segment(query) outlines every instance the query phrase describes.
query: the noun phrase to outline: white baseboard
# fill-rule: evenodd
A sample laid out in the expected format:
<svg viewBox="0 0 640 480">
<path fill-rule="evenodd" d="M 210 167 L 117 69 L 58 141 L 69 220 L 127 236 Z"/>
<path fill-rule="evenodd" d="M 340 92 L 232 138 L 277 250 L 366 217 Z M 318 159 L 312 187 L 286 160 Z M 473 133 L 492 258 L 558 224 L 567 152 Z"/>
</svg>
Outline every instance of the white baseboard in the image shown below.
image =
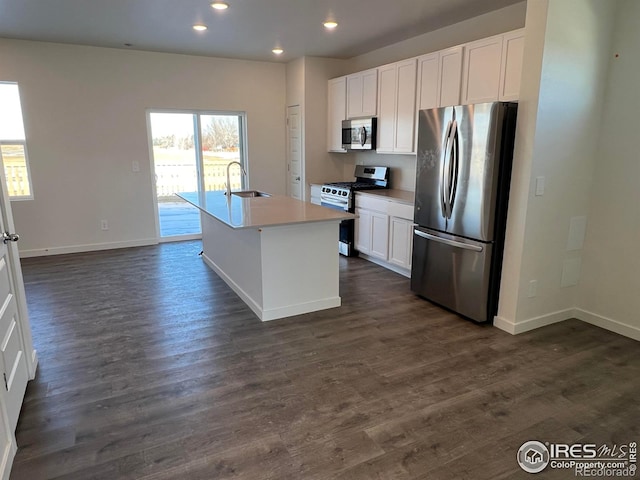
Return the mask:
<svg viewBox="0 0 640 480">
<path fill-rule="evenodd" d="M 636 340 L 640 342 L 640 327 L 631 325 L 578 308 L 579 309 L 575 309 L 575 317 L 585 322 Z"/>
<path fill-rule="evenodd" d="M 246 292 L 232 279 L 209 257 L 204 252 L 202 255 L 203 260 L 249 307 L 261 321 L 268 321 L 312 312 L 325 309 L 337 307 L 341 306 L 341 297 L 330 298 L 309 302 L 291 305 L 267 310 L 263 309 L 260 303 Z"/>
<path fill-rule="evenodd" d="M 337 297 L 323 299 L 310 302 L 297 304 L 279 308 L 264 310 L 261 317 L 260 317 L 262 321 L 268 321 L 312 312 L 341 306 L 341 297 L 337 296 Z"/>
<path fill-rule="evenodd" d="M 11 441 L 5 446 L 5 450 L 1 453 L 0 464 L 0 478 L 3 480 L 7 480 L 9 479 L 13 462 L 17 450 L 13 434 L 11 434 Z"/>
<path fill-rule="evenodd" d="M 499 316 L 494 317 L 494 326 L 513 335 L 522 333 L 548 325 L 556 323 L 573 318 L 576 318 L 575 313 L 575 309 L 571 308 L 532 318 L 517 323 Z"/>
<path fill-rule="evenodd" d="M 95 251 L 134 247 L 154 245 L 158 245 L 158 240 L 155 238 L 151 239 L 144 239 L 127 241 L 90 244 L 68 246 L 26 250 L 19 251 L 20 258 L 25 258 L 76 253 L 81 253 Z"/>
<path fill-rule="evenodd" d="M 640 327 L 631 325 L 609 318 L 578 308 L 572 308 L 529 319 L 515 323 L 507 319 L 498 316 L 494 317 L 494 326 L 513 335 L 515 335 L 548 325 L 574 318 L 635 340 L 640 341 Z"/>
<path fill-rule="evenodd" d="M 262 314 L 262 309 L 259 303 L 250 296 L 217 265 L 213 260 L 204 253 L 201 255 L 204 262 L 239 296 L 260 319 Z"/>
<path fill-rule="evenodd" d="M 38 363 L 38 359 L 37 350 L 33 349 L 31 357 L 31 362 L 29 374 L 29 379 L 32 380 L 34 379 L 36 374 Z"/>
<path fill-rule="evenodd" d="M 374 257 L 361 253 L 359 253 L 359 257 L 366 260 L 376 264 L 408 278 L 412 277 L 411 276 L 411 271 L 390 263 Z"/>
</svg>

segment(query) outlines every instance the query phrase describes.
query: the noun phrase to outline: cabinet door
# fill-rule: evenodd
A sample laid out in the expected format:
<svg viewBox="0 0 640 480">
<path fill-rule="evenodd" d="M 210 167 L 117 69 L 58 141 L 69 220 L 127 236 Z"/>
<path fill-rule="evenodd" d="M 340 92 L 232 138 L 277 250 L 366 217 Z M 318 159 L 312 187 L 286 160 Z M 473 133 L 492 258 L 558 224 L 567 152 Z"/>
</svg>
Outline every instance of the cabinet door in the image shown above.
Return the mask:
<svg viewBox="0 0 640 480">
<path fill-rule="evenodd" d="M 375 212 L 371 212 L 371 242 L 370 255 L 379 258 L 383 260 L 387 260 L 388 256 L 389 217 L 385 214 Z"/>
<path fill-rule="evenodd" d="M 457 46 L 441 51 L 439 58 L 439 78 L 438 82 L 439 88 L 438 107 L 451 106 L 460 104 L 460 99 L 462 76 L 463 52 L 463 47 Z"/>
<path fill-rule="evenodd" d="M 347 76 L 347 118 L 358 117 L 362 115 L 362 101 L 363 97 L 362 88 L 363 88 L 362 81 L 362 75 L 358 73 Z"/>
<path fill-rule="evenodd" d="M 328 151 L 335 152 L 347 152 L 342 147 L 342 127 L 341 122 L 346 119 L 346 77 L 340 77 L 328 81 L 328 106 L 327 145 Z"/>
<path fill-rule="evenodd" d="M 396 64 L 392 64 L 378 68 L 378 109 L 376 150 L 378 153 L 393 152 L 395 140 L 394 137 L 396 121 L 396 98 L 398 89 L 397 78 L 397 68 Z"/>
<path fill-rule="evenodd" d="M 411 153 L 415 152 L 414 134 L 415 129 L 416 69 L 416 59 L 412 59 L 397 63 L 396 76 L 396 115 L 394 139 L 394 151 L 398 153 Z"/>
<path fill-rule="evenodd" d="M 418 83 L 417 87 L 418 97 L 417 102 L 418 110 L 435 108 L 439 106 L 439 65 L 439 52 L 434 53 L 418 57 Z"/>
<path fill-rule="evenodd" d="M 353 118 L 367 116 L 375 116 L 377 112 L 377 68 L 347 76 L 347 118 Z"/>
<path fill-rule="evenodd" d="M 396 217 L 390 217 L 389 222 L 389 262 L 407 269 L 411 269 L 412 245 L 412 234 L 413 222 L 408 220 Z"/>
<path fill-rule="evenodd" d="M 518 100 L 519 94 L 523 61 L 524 39 L 524 30 L 518 30 L 504 35 L 503 40 L 502 60 L 500 86 L 499 101 L 509 101 Z"/>
<path fill-rule="evenodd" d="M 377 69 L 373 69 L 362 73 L 362 109 L 361 116 L 377 116 L 377 104 L 378 86 Z"/>
<path fill-rule="evenodd" d="M 456 105 L 460 104 L 460 95 L 462 78 L 463 46 L 457 46 L 445 50 L 422 56 L 418 58 L 418 110 Z"/>
<path fill-rule="evenodd" d="M 503 39 L 501 35 L 466 44 L 464 53 L 463 82 L 461 104 L 467 104 L 497 101 L 499 91 Z"/>
<path fill-rule="evenodd" d="M 371 211 L 360 209 L 356 209 L 355 213 L 358 216 L 355 221 L 355 246 L 358 251 L 365 254 L 369 254 L 371 250 Z"/>
</svg>

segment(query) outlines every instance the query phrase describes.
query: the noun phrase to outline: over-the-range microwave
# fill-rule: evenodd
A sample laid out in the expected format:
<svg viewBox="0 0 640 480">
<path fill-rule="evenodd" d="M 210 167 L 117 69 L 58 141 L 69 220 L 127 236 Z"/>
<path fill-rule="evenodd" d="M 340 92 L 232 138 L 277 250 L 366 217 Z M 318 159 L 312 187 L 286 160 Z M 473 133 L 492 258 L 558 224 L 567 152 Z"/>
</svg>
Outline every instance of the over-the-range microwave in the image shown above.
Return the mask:
<svg viewBox="0 0 640 480">
<path fill-rule="evenodd" d="M 342 145 L 344 149 L 351 150 L 375 150 L 376 146 L 376 141 L 377 121 L 376 117 L 361 118 L 342 121 Z"/>
</svg>

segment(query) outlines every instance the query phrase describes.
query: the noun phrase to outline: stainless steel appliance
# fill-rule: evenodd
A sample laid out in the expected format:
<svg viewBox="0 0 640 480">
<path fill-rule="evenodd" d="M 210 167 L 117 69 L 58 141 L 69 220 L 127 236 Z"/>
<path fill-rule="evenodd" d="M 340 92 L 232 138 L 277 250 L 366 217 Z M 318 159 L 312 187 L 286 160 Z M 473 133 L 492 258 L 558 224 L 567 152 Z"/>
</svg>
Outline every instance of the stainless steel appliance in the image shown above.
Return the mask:
<svg viewBox="0 0 640 480">
<path fill-rule="evenodd" d="M 411 287 L 414 292 L 475 321 L 484 322 L 492 320 L 497 307 L 515 131 L 517 103 L 494 102 L 490 103 L 423 110 L 419 112 L 417 170 Z"/>
<path fill-rule="evenodd" d="M 374 117 L 352 119 L 342 121 L 342 143 L 344 149 L 351 150 L 376 150 L 377 119 Z"/>
<path fill-rule="evenodd" d="M 329 183 L 322 185 L 321 192 L 321 205 L 328 207 L 353 213 L 355 210 L 355 205 L 354 196 L 356 191 L 383 188 L 388 188 L 389 167 L 381 167 L 357 165 L 354 174 L 356 178 L 354 182 L 341 182 Z M 353 256 L 357 255 L 354 245 L 354 220 L 345 220 L 340 223 L 339 251 L 342 255 L 349 256 Z"/>
</svg>

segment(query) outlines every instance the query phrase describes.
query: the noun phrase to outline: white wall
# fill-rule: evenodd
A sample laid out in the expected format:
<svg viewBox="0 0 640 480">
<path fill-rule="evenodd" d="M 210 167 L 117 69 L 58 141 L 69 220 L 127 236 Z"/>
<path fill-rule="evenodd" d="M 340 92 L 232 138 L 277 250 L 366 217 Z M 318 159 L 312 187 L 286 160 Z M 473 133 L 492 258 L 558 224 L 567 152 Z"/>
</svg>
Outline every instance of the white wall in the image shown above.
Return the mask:
<svg viewBox="0 0 640 480">
<path fill-rule="evenodd" d="M 526 40 L 523 77 L 522 103 L 516 140 L 515 170 L 509 214 L 507 241 L 498 326 L 516 332 L 571 317 L 576 306 L 578 286 L 560 287 L 565 262 L 578 261 L 578 275 L 582 249 L 568 251 L 567 246 L 571 217 L 588 216 L 590 191 L 596 159 L 616 2 L 602 2 L 598 0 L 539 1 L 528 3 Z M 539 54 L 530 48 L 529 42 L 537 42 L 544 31 L 544 47 L 540 74 L 535 70 Z M 546 186 L 544 196 L 534 196 L 535 177 L 544 177 Z M 530 280 L 537 280 L 537 295 L 532 298 L 527 297 Z M 536 76 L 540 78 L 539 91 L 535 93 Z"/>
<path fill-rule="evenodd" d="M 345 156 L 327 153 L 327 88 L 329 79 L 342 75 L 346 67 L 346 61 L 335 59 L 316 57 L 302 57 L 288 63 L 286 67 L 286 96 L 287 106 L 300 105 L 302 117 L 303 147 L 302 158 L 303 158 L 304 198 L 310 200 L 310 184 L 320 184 L 332 181 L 338 181 L 342 179 Z"/>
<path fill-rule="evenodd" d="M 640 110 L 640 97 L 637 92 L 640 84 L 640 56 L 637 51 L 640 44 L 640 31 L 637 26 L 640 15 L 640 3 L 635 0 L 621 0 L 618 7 L 609 64 L 610 74 L 602 123 L 601 141 L 596 153 L 595 172 L 591 193 L 590 213 L 584 253 L 578 305 L 586 320 L 609 327 L 613 326 L 621 332 L 640 340 L 640 257 L 638 250 L 640 239 L 640 164 L 638 152 L 638 124 L 637 117 Z"/>
<path fill-rule="evenodd" d="M 285 68 L 283 64 L 246 61 L 12 40 L 0 40 L 0 80 L 19 82 L 23 107 L 35 200 L 12 203 L 16 226 L 21 235 L 20 250 L 30 254 L 137 244 L 153 242 L 156 235 L 145 110 L 149 108 L 247 111 L 249 175 L 252 187 L 275 193 L 285 193 Z M 99 219 L 109 220 L 109 231 L 100 231 Z M 141 171 L 133 174 L 131 166 L 134 160 L 140 161 Z"/>
<path fill-rule="evenodd" d="M 525 27 L 526 1 L 497 10 L 445 27 L 369 52 L 351 59 L 350 67 L 348 73 L 360 71 L 446 48 Z"/>
<path fill-rule="evenodd" d="M 315 183 L 320 184 L 328 182 L 341 180 L 346 155 L 327 153 L 327 129 L 328 79 L 342 75 L 345 67 L 345 61 L 339 60 L 315 57 L 305 57 L 305 110 L 306 114 L 305 121 L 305 160 L 306 164 L 305 179 L 307 184 Z M 311 191 L 307 188 L 307 200 Z"/>
</svg>

